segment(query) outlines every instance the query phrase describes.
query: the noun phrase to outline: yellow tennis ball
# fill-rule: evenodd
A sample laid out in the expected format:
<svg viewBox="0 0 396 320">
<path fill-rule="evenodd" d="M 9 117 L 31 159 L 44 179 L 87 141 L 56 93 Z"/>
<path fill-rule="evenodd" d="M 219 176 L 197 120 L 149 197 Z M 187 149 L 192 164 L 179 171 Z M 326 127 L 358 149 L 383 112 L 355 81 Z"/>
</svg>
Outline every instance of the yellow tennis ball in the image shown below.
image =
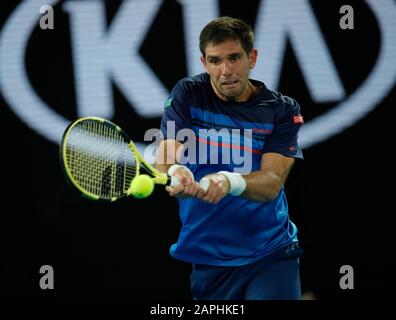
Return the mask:
<svg viewBox="0 0 396 320">
<path fill-rule="evenodd" d="M 128 190 L 128 195 L 132 195 L 136 198 L 143 198 L 147 197 L 153 192 L 154 188 L 154 183 L 151 177 L 147 175 L 143 174 L 137 176 L 133 179 L 130 187 Z"/>
</svg>

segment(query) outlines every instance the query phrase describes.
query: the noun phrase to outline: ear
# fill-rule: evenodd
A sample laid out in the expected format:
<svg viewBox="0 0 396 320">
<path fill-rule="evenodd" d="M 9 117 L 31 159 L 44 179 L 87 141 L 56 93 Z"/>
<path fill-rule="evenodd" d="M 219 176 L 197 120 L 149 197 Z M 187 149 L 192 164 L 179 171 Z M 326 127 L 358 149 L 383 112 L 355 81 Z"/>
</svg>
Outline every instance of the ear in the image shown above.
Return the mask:
<svg viewBox="0 0 396 320">
<path fill-rule="evenodd" d="M 249 55 L 249 68 L 252 69 L 254 68 L 257 60 L 258 54 L 258 50 L 254 48 L 250 54 Z"/>
<path fill-rule="evenodd" d="M 206 72 L 208 72 L 207 67 L 206 61 L 204 57 L 202 55 L 200 58 L 201 62 L 203 65 Z"/>
</svg>

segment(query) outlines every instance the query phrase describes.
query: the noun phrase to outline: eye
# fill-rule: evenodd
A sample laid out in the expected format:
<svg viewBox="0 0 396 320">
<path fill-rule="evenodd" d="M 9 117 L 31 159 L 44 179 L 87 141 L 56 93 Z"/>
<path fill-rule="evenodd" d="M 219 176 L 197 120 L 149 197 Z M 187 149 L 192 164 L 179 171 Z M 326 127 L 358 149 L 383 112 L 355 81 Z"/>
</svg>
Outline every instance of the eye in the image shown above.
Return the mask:
<svg viewBox="0 0 396 320">
<path fill-rule="evenodd" d="M 209 63 L 215 65 L 219 64 L 220 60 L 217 58 L 209 58 Z"/>
<path fill-rule="evenodd" d="M 240 58 L 240 56 L 238 55 L 234 55 L 230 57 L 230 61 L 233 62 L 237 62 Z"/>
</svg>

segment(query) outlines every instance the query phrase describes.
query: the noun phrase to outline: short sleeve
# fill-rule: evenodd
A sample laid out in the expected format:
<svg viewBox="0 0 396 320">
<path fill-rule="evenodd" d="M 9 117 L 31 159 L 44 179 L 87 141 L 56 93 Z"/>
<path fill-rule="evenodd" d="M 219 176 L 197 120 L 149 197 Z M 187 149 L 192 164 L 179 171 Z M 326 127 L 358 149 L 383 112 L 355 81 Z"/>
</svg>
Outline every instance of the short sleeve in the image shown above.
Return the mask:
<svg viewBox="0 0 396 320">
<path fill-rule="evenodd" d="M 298 143 L 298 135 L 300 128 L 304 121 L 300 111 L 300 105 L 295 100 L 285 96 L 283 96 L 282 101 L 276 113 L 276 119 L 274 124 L 274 128 L 271 134 L 269 135 L 263 148 L 263 153 L 267 153 L 272 152 L 281 154 L 288 157 L 303 159 L 303 155 L 300 147 Z"/>
<path fill-rule="evenodd" d="M 175 135 L 179 130 L 187 128 L 191 128 L 191 116 L 187 99 L 187 95 L 182 81 L 179 81 L 172 90 L 168 98 L 164 104 L 164 112 L 162 116 L 161 123 L 161 131 L 165 139 L 175 139 Z"/>
</svg>

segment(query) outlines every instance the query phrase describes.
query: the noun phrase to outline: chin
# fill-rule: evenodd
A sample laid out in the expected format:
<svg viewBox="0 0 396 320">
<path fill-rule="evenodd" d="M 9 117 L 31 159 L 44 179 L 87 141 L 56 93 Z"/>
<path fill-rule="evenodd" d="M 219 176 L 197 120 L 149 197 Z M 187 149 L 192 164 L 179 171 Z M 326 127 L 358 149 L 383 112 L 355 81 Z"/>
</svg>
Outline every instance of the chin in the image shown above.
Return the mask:
<svg viewBox="0 0 396 320">
<path fill-rule="evenodd" d="M 240 95 L 240 93 L 231 93 L 227 92 L 229 93 L 223 95 L 229 100 L 233 100 L 237 99 Z"/>
<path fill-rule="evenodd" d="M 239 96 L 234 95 L 232 96 L 228 95 L 223 97 L 225 97 L 225 100 L 230 101 L 236 101 L 238 97 Z"/>
</svg>

